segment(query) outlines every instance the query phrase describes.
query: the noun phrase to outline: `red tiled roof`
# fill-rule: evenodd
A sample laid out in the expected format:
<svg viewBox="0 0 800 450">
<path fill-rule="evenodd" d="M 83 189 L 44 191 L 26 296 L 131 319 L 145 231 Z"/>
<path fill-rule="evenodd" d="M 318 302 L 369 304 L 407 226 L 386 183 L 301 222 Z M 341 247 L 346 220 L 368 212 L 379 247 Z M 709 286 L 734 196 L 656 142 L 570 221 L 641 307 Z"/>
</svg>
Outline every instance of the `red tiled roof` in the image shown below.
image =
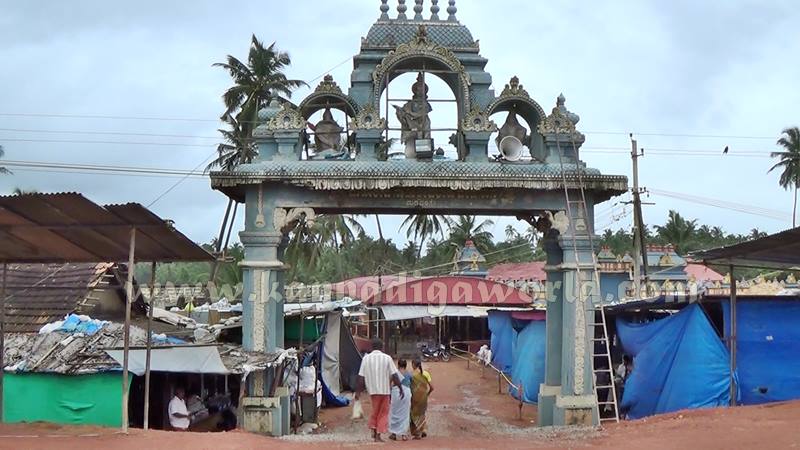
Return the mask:
<svg viewBox="0 0 800 450">
<path fill-rule="evenodd" d="M 694 263 L 688 263 L 684 269 L 684 271 L 689 277 L 694 276 L 697 282 L 714 282 L 723 280 L 724 276 L 702 264 Z"/>
<path fill-rule="evenodd" d="M 376 294 L 364 299 L 366 304 L 399 305 L 435 305 L 510 306 L 530 306 L 532 302 L 531 296 L 520 290 L 498 282 L 474 277 L 450 276 L 419 279 L 400 284 L 396 284 L 384 289 L 380 296 Z"/>
<path fill-rule="evenodd" d="M 487 279 L 491 280 L 506 281 L 529 280 L 534 280 L 542 282 L 546 281 L 546 274 L 544 271 L 545 261 L 535 261 L 526 263 L 513 263 L 499 264 L 489 269 Z"/>
</svg>

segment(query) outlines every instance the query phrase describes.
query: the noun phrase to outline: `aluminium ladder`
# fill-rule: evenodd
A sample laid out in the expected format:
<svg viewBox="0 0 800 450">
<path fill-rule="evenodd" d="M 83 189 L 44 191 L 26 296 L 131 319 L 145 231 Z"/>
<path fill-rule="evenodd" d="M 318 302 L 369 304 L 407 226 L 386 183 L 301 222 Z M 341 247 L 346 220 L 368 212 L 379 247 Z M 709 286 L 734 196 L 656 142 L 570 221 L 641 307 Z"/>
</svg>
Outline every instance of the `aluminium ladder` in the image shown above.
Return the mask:
<svg viewBox="0 0 800 450">
<path fill-rule="evenodd" d="M 604 309 L 602 305 L 602 298 L 598 308 L 591 307 L 591 296 L 586 310 L 592 312 L 592 322 L 588 324 L 592 334 L 589 341 L 592 347 L 592 359 L 593 387 L 598 409 L 598 416 L 600 424 L 604 422 L 619 422 L 619 412 L 613 368 Z M 571 140 L 576 162 L 576 170 L 580 195 L 579 199 L 571 200 L 567 183 L 566 173 L 563 161 L 559 137 L 556 135 L 556 142 L 566 203 L 568 217 L 573 229 L 571 238 L 576 268 L 576 289 L 577 301 L 584 301 L 581 283 L 583 279 L 581 272 L 581 262 L 577 250 L 576 229 L 575 225 L 582 221 L 584 226 L 588 226 L 588 219 L 583 176 L 583 172 L 578 166 L 577 147 L 573 138 Z M 591 257 L 591 265 L 593 273 L 593 288 L 598 296 L 600 295 L 599 277 L 592 233 L 588 233 Z M 595 353 L 597 343 L 601 344 L 601 353 Z M 607 383 L 600 385 L 598 381 L 606 382 L 602 375 L 607 375 Z M 598 366 L 597 358 L 601 358 L 603 364 Z M 607 393 L 606 398 L 600 399 L 601 393 Z M 577 214 L 573 216 L 573 207 L 577 207 Z M 604 417 L 604 413 L 611 412 Z"/>
</svg>

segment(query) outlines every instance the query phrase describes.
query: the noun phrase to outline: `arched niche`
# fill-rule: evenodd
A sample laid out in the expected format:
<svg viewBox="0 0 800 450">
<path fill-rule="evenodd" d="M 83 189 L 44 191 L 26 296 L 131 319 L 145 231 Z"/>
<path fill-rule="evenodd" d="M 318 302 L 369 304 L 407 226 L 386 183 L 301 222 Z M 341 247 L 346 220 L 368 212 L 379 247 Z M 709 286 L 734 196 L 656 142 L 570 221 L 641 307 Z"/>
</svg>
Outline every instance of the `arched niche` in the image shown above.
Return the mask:
<svg viewBox="0 0 800 450">
<path fill-rule="evenodd" d="M 349 96 L 344 94 L 330 75 L 326 75 L 322 82 L 318 86 L 315 91 L 310 94 L 299 104 L 298 108 L 303 118 L 307 120 L 316 112 L 328 108 L 337 109 L 343 112 L 350 118 L 355 117 L 359 111 L 359 105 Z"/>
<path fill-rule="evenodd" d="M 308 159 L 314 152 L 309 150 L 314 140 L 315 127 L 323 117 L 326 111 L 330 110 L 334 120 L 342 129 L 340 135 L 342 146 L 347 148 L 348 153 L 352 153 L 353 149 L 348 138 L 350 134 L 349 125 L 352 119 L 356 117 L 360 109 L 357 103 L 349 96 L 344 94 L 330 75 L 326 75 L 323 80 L 312 93 L 305 98 L 298 106 L 298 110 L 306 124 L 301 138 L 303 147 L 302 159 Z"/>
<path fill-rule="evenodd" d="M 459 121 L 470 108 L 470 77 L 463 65 L 455 54 L 446 48 L 428 41 L 424 26 L 420 30 L 412 42 L 400 45 L 388 54 L 374 70 L 372 74 L 373 82 L 373 98 L 374 106 L 378 109 L 382 93 L 391 81 L 400 74 L 410 71 L 420 71 L 432 74 L 442 79 L 450 88 L 458 102 L 459 108 Z"/>
<path fill-rule="evenodd" d="M 546 156 L 544 142 L 544 138 L 538 131 L 539 124 L 543 122 L 547 116 L 543 109 L 536 101 L 531 98 L 520 83 L 517 77 L 513 77 L 505 87 L 500 96 L 490 103 L 486 110 L 489 117 L 496 114 L 505 112 L 509 113 L 513 112 L 524 121 L 529 132 L 530 140 L 528 147 L 534 160 L 543 162 Z M 503 120 L 495 120 L 499 129 L 504 124 L 506 116 L 501 116 Z"/>
<path fill-rule="evenodd" d="M 451 137 L 459 132 L 459 126 L 460 106 L 447 81 L 437 76 L 433 76 L 427 72 L 408 71 L 400 73 L 393 77 L 387 89 L 384 89 L 379 100 L 379 113 L 386 125 L 384 132 L 387 140 L 394 139 L 394 143 L 388 151 L 392 159 L 399 158 L 404 149 L 401 140 L 401 126 L 394 107 L 400 108 L 413 97 L 412 88 L 416 82 L 419 74 L 423 74 L 425 84 L 429 87 L 427 100 L 432 109 L 428 114 L 431 127 L 431 137 L 434 142 L 434 148 L 444 150 L 444 155 L 437 155 L 437 158 L 458 159 L 458 147 L 451 142 Z"/>
</svg>

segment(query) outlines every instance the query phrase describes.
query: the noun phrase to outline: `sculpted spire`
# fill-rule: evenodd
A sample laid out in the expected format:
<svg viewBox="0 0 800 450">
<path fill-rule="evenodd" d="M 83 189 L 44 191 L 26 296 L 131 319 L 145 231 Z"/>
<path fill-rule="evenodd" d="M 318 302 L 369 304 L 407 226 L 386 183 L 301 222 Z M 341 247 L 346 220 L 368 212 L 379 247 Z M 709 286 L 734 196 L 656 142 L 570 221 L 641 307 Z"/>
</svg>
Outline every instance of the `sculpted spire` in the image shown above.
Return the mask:
<svg viewBox="0 0 800 450">
<path fill-rule="evenodd" d="M 387 20 L 389 19 L 388 12 L 390 8 L 388 5 L 388 0 L 381 0 L 381 4 L 380 9 L 381 13 L 380 20 Z"/>
<path fill-rule="evenodd" d="M 449 5 L 447 9 L 448 15 L 448 21 L 456 22 L 457 21 L 456 14 L 457 10 L 456 5 L 455 7 L 456 1 L 454 0 L 450 0 L 448 1 Z"/>
<path fill-rule="evenodd" d="M 423 20 L 422 12 L 423 10 L 423 0 L 415 0 L 414 13 L 415 11 L 414 20 L 419 20 L 419 21 Z"/>
<path fill-rule="evenodd" d="M 431 13 L 430 20 L 433 21 L 438 21 L 439 19 L 438 12 L 440 11 L 440 7 L 438 5 L 438 0 L 431 0 L 432 5 L 431 5 L 430 9 Z"/>
<path fill-rule="evenodd" d="M 406 20 L 407 18 L 405 13 L 408 7 L 404 4 L 406 0 L 398 0 L 398 4 L 397 8 L 398 14 L 397 19 L 400 20 Z"/>
</svg>

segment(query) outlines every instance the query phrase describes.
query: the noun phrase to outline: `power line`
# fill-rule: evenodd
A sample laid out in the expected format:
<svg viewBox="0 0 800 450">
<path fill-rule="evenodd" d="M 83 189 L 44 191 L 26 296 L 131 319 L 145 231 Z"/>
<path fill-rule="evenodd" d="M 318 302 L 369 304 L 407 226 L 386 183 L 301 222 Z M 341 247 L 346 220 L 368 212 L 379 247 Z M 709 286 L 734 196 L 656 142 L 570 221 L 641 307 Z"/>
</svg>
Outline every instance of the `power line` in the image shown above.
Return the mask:
<svg viewBox="0 0 800 450">
<path fill-rule="evenodd" d="M 173 117 L 107 115 L 96 114 L 91 115 L 56 113 L 34 113 L 0 112 L 0 117 L 56 118 L 79 119 L 98 119 L 121 120 L 156 121 L 212 122 L 220 123 L 220 119 L 193 118 Z M 775 136 L 713 134 L 691 133 L 649 132 L 633 132 L 633 134 L 641 136 L 670 137 L 700 138 L 719 139 L 738 139 L 761 140 L 776 140 Z M 583 134 L 608 135 L 621 135 L 628 136 L 632 132 L 612 131 L 582 131 Z M 310 84 L 318 80 L 324 76 L 352 59 L 352 55 L 308 82 Z"/>
<path fill-rule="evenodd" d="M 195 173 L 198 169 L 207 163 L 216 153 L 216 151 L 202 161 L 183 177 L 158 196 L 151 202 L 145 208 L 149 208 L 173 190 L 190 176 Z"/>
<path fill-rule="evenodd" d="M 30 129 L 8 128 L 0 128 L 0 131 L 11 132 L 36 133 L 53 134 L 66 134 L 89 135 L 103 135 L 126 136 L 168 137 L 173 138 L 211 139 L 220 139 L 222 136 L 205 136 L 193 135 L 171 134 L 144 133 L 138 132 L 99 131 L 56 130 L 48 129 Z"/>
<path fill-rule="evenodd" d="M 704 134 L 666 133 L 668 132 L 631 132 L 609 131 L 582 131 L 583 134 L 621 135 L 627 136 L 631 134 L 639 136 L 677 137 L 702 138 L 727 139 L 742 139 L 765 140 L 777 140 L 774 136 L 730 135 Z"/>
<path fill-rule="evenodd" d="M 171 143 L 161 142 L 147 142 L 125 141 L 115 141 L 73 140 L 51 139 L 35 139 L 13 138 L 3 138 L 2 141 L 7 142 L 32 142 L 55 143 L 83 144 L 124 145 L 143 145 L 152 147 L 157 146 L 193 147 L 198 147 L 207 148 L 213 145 L 212 143 L 206 144 Z"/>
<path fill-rule="evenodd" d="M 648 191 L 654 194 L 708 206 L 740 212 L 748 214 L 761 216 L 778 220 L 785 220 L 790 218 L 790 215 L 780 211 L 732 202 L 708 198 L 686 194 L 656 189 L 648 189 Z"/>
</svg>

